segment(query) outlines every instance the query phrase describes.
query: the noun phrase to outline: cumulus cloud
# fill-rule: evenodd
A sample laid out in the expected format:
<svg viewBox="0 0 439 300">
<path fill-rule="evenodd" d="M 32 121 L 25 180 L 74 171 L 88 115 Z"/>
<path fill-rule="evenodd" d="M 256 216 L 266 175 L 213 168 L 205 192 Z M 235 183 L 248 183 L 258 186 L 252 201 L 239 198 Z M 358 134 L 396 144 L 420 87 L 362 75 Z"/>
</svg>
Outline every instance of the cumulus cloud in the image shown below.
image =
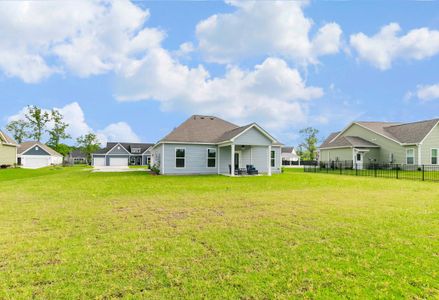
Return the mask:
<svg viewBox="0 0 439 300">
<path fill-rule="evenodd" d="M 323 96 L 323 90 L 317 87 L 307 86 L 297 69 L 290 68 L 284 60 L 277 58 L 268 58 L 251 70 L 244 70 L 236 66 L 230 66 L 223 77 L 217 77 L 211 78 L 210 74 L 201 66 L 190 68 L 181 64 L 170 56 L 168 52 L 163 49 L 157 49 L 149 54 L 145 59 L 137 74 L 127 78 L 121 78 L 116 96 L 121 101 L 146 100 L 155 100 L 160 102 L 163 110 L 168 110 L 214 114 L 233 120 L 241 122 L 258 121 L 271 128 L 284 126 L 288 124 L 302 122 L 306 120 L 308 104 L 310 100 Z"/>
<path fill-rule="evenodd" d="M 439 53 L 439 31 L 435 30 L 431 30 L 425 27 L 411 30 L 405 35 L 398 35 L 401 29 L 398 23 L 391 23 L 382 27 L 378 33 L 370 37 L 361 32 L 350 36 L 350 46 L 355 49 L 358 54 L 360 60 L 367 61 L 380 70 L 386 70 L 391 68 L 392 64 L 396 59 L 415 60 L 422 60 L 433 56 Z"/>
<path fill-rule="evenodd" d="M 0 3 L 0 49 L 0 68 L 8 77 L 18 77 L 28 83 L 36 83 L 53 74 L 68 71 L 83 77 L 93 75 L 102 74 L 111 71 L 123 73 L 129 73 L 135 70 L 139 57 L 146 49 L 158 46 L 164 37 L 164 33 L 156 29 L 143 27 L 149 16 L 149 12 L 140 8 L 129 1 L 84 1 L 80 0 L 72 2 L 68 1 L 60 2 L 55 1 L 39 2 L 10 2 L 6 1 Z"/>
<path fill-rule="evenodd" d="M 126 122 L 119 122 L 110 124 L 103 129 L 94 130 L 87 124 L 83 110 L 77 102 L 73 102 L 60 108 L 52 108 L 59 111 L 63 116 L 65 121 L 69 126 L 66 133 L 70 134 L 73 140 L 82 135 L 84 135 L 90 132 L 94 132 L 97 136 L 101 144 L 105 145 L 107 141 L 139 142 L 140 140 L 138 136 Z M 24 119 L 28 109 L 27 107 L 23 107 L 18 113 L 7 118 L 8 122 L 13 120 Z M 42 110 L 49 113 L 52 110 L 44 108 Z M 49 123 L 47 127 L 51 130 L 53 124 Z"/>
<path fill-rule="evenodd" d="M 429 85 L 418 85 L 416 91 L 414 92 L 408 92 L 406 95 L 406 99 L 416 98 L 422 101 L 429 101 L 439 99 L 439 83 L 435 84 Z"/>
<path fill-rule="evenodd" d="M 303 7 L 307 3 L 304 1 L 228 1 L 228 3 L 236 8 L 235 12 L 224 14 L 215 14 L 197 24 L 196 35 L 199 41 L 199 49 L 209 61 L 220 63 L 229 63 L 254 56 L 274 55 L 293 60 L 301 64 L 317 63 L 318 56 L 337 53 L 340 49 L 342 31 L 339 25 L 335 23 L 329 23 L 320 28 L 315 36 L 310 39 L 309 32 L 313 25 L 313 21 L 303 15 Z"/>
</svg>

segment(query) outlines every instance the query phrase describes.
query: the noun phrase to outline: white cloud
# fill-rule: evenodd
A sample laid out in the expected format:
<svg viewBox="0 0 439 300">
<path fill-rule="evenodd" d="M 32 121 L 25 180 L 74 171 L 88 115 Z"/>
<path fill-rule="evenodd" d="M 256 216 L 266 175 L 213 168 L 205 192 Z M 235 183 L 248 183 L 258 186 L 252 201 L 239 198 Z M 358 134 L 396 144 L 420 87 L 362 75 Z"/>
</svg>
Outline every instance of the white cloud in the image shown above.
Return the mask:
<svg viewBox="0 0 439 300">
<path fill-rule="evenodd" d="M 143 28 L 145 22 L 149 16 L 149 12 L 140 8 L 129 1 L 80 1 L 70 2 L 59 2 L 55 1 L 41 2 L 0 2 L 0 9 L 0 61 L 0 68 L 7 76 L 20 78 L 24 81 L 30 83 L 38 82 L 54 73 L 61 72 L 68 70 L 80 76 L 86 76 L 100 74 L 112 71 L 124 73 L 129 73 L 135 70 L 139 57 L 148 49 L 159 45 L 164 36 L 163 32 L 156 29 Z"/>
<path fill-rule="evenodd" d="M 350 45 L 358 52 L 359 59 L 367 61 L 377 68 L 384 70 L 391 68 L 392 64 L 396 59 L 417 60 L 425 59 L 433 56 L 439 53 L 439 31 L 426 28 L 413 29 L 405 35 L 400 36 L 396 35 L 401 31 L 400 25 L 394 22 L 382 27 L 378 33 L 370 37 L 361 32 L 350 36 Z"/>
<path fill-rule="evenodd" d="M 87 124 L 83 110 L 77 102 L 73 102 L 60 108 L 53 108 L 63 114 L 64 120 L 69 126 L 66 133 L 70 134 L 73 140 L 82 135 L 84 135 L 90 132 L 94 132 L 103 146 L 108 141 L 134 142 L 138 142 L 141 140 L 126 122 L 119 122 L 110 124 L 103 129 L 98 130 L 94 130 Z M 18 113 L 7 118 L 8 122 L 13 120 L 24 119 L 27 111 L 27 107 L 23 107 Z M 43 108 L 42 110 L 46 112 L 50 112 L 50 109 Z M 49 130 L 54 124 L 48 124 Z"/>
<path fill-rule="evenodd" d="M 211 78 L 209 73 L 201 66 L 194 68 L 188 68 L 172 58 L 168 52 L 163 49 L 157 49 L 150 52 L 143 62 L 137 74 L 127 78 L 120 78 L 118 81 L 120 85 L 116 94 L 117 98 L 122 101 L 145 100 L 155 100 L 160 102 L 163 110 L 170 110 L 191 113 L 213 114 L 239 122 L 250 122 L 257 121 L 270 128 L 283 127 L 289 124 L 295 124 L 306 121 L 307 115 L 308 101 L 323 96 L 322 88 L 307 86 L 297 69 L 290 68 L 284 60 L 276 58 L 267 58 L 262 64 L 255 66 L 253 70 L 244 70 L 235 66 L 230 66 L 224 76 Z"/>
<path fill-rule="evenodd" d="M 317 63 L 318 56 L 337 53 L 340 48 L 342 31 L 339 25 L 335 23 L 329 23 L 320 28 L 315 36 L 310 40 L 309 33 L 314 21 L 305 17 L 302 9 L 306 1 L 227 1 L 236 8 L 235 12 L 224 14 L 216 14 L 202 21 L 197 25 L 196 34 L 199 41 L 199 48 L 207 59 L 212 62 L 225 63 L 235 62 L 243 58 L 271 55 L 281 56 L 287 59 L 291 59 L 301 64 Z"/>
<path fill-rule="evenodd" d="M 102 144 L 106 144 L 106 142 L 131 142 L 135 143 L 137 142 L 141 142 L 140 139 L 127 123 L 123 122 L 114 123 L 109 125 L 103 129 L 96 132 L 97 135 Z"/>
<path fill-rule="evenodd" d="M 411 91 L 406 94 L 405 99 L 408 100 L 415 97 L 422 101 L 428 101 L 432 100 L 439 99 L 439 83 L 435 84 L 429 85 L 419 85 L 417 86 L 417 90 L 414 92 Z"/>
</svg>

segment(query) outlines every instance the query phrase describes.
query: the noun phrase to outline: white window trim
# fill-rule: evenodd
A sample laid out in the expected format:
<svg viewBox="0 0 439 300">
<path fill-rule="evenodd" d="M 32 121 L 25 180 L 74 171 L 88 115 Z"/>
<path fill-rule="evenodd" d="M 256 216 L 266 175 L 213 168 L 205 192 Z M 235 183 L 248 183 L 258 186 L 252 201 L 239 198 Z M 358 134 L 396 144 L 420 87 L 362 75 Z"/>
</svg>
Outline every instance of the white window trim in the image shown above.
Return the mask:
<svg viewBox="0 0 439 300">
<path fill-rule="evenodd" d="M 433 165 L 439 165 L 439 148 L 431 148 L 430 153 L 430 163 Z M 433 164 L 432 162 L 433 154 L 433 150 L 436 150 L 436 164 Z"/>
<path fill-rule="evenodd" d="M 207 158 L 206 161 L 206 167 L 210 169 L 217 168 L 217 162 L 218 150 L 215 148 L 207 148 L 206 151 Z M 208 163 L 209 159 L 214 159 L 215 161 L 215 166 L 211 167 L 209 167 Z M 215 152 L 215 158 L 209 158 L 209 150 L 214 150 Z"/>
<path fill-rule="evenodd" d="M 276 152 L 275 150 L 271 150 L 270 153 L 270 167 L 272 168 L 276 168 Z M 271 157 L 271 155 L 274 151 L 274 157 L 275 158 Z M 274 161 L 274 166 L 272 166 L 272 162 Z"/>
<path fill-rule="evenodd" d="M 175 158 L 174 163 L 175 161 L 175 168 L 178 169 L 186 169 L 186 148 L 184 147 L 175 147 L 174 152 Z M 178 157 L 178 159 L 184 159 L 184 167 L 178 167 L 177 164 L 177 158 L 176 154 L 177 150 L 184 150 L 184 158 Z"/>
<path fill-rule="evenodd" d="M 405 163 L 408 165 L 415 165 L 415 149 L 413 148 L 407 148 L 406 151 L 406 159 Z M 408 153 L 411 149 L 413 152 L 413 162 L 412 164 L 408 163 L 408 157 L 409 159 Z"/>
</svg>

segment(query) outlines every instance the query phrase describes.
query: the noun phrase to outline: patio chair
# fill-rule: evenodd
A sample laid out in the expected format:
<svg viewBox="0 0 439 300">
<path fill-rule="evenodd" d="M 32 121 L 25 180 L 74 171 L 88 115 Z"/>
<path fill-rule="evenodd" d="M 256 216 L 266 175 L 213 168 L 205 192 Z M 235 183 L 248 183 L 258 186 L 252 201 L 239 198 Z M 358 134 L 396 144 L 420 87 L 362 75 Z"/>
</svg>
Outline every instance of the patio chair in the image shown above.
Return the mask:
<svg viewBox="0 0 439 300">
<path fill-rule="evenodd" d="M 246 165 L 246 171 L 248 175 L 258 175 L 258 170 L 252 165 Z"/>
</svg>

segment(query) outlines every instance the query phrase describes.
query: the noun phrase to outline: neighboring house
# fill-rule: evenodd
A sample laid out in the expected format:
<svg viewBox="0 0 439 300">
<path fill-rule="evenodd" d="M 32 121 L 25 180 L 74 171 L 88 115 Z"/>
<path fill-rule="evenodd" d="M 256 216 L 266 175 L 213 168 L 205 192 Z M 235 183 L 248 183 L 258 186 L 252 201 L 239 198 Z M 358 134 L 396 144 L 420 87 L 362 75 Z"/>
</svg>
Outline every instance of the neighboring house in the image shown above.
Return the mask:
<svg viewBox="0 0 439 300">
<path fill-rule="evenodd" d="M 4 132 L 0 130 L 0 166 L 3 165 L 11 166 L 17 163 L 17 148 L 18 146 L 15 141 Z"/>
<path fill-rule="evenodd" d="M 18 148 L 18 164 L 25 168 L 29 168 L 34 169 L 48 166 L 53 165 L 59 165 L 63 163 L 63 156 L 48 146 L 42 143 L 34 141 L 28 141 L 20 144 Z"/>
<path fill-rule="evenodd" d="M 294 163 L 300 164 L 300 158 L 297 154 L 294 148 L 295 147 L 282 147 L 281 151 L 282 163 L 284 165 L 292 165 L 294 161 Z"/>
<path fill-rule="evenodd" d="M 109 142 L 105 148 L 101 149 L 96 152 L 92 154 L 93 166 L 117 166 L 140 165 L 150 165 L 151 154 L 148 150 L 155 144 L 147 143 L 131 143 Z"/>
<path fill-rule="evenodd" d="M 87 155 L 80 150 L 78 149 L 71 151 L 65 158 L 68 163 L 73 164 L 86 164 L 87 162 Z"/>
<path fill-rule="evenodd" d="M 253 165 L 259 172 L 268 174 L 281 172 L 281 144 L 265 130 L 255 123 L 244 126 L 239 126 L 213 116 L 193 115 L 152 147 L 151 152 L 152 163 L 160 169 L 161 174 L 228 174 L 235 175 L 235 169 L 244 169 L 248 165 Z"/>
<path fill-rule="evenodd" d="M 365 122 L 353 122 L 342 131 L 333 133 L 328 137 L 320 147 L 320 162 L 346 161 L 351 161 L 357 164 L 359 168 L 362 168 L 364 163 L 368 163 L 372 162 L 417 165 L 437 165 L 439 153 L 439 119 L 433 119 L 424 121 L 409 123 Z"/>
</svg>

